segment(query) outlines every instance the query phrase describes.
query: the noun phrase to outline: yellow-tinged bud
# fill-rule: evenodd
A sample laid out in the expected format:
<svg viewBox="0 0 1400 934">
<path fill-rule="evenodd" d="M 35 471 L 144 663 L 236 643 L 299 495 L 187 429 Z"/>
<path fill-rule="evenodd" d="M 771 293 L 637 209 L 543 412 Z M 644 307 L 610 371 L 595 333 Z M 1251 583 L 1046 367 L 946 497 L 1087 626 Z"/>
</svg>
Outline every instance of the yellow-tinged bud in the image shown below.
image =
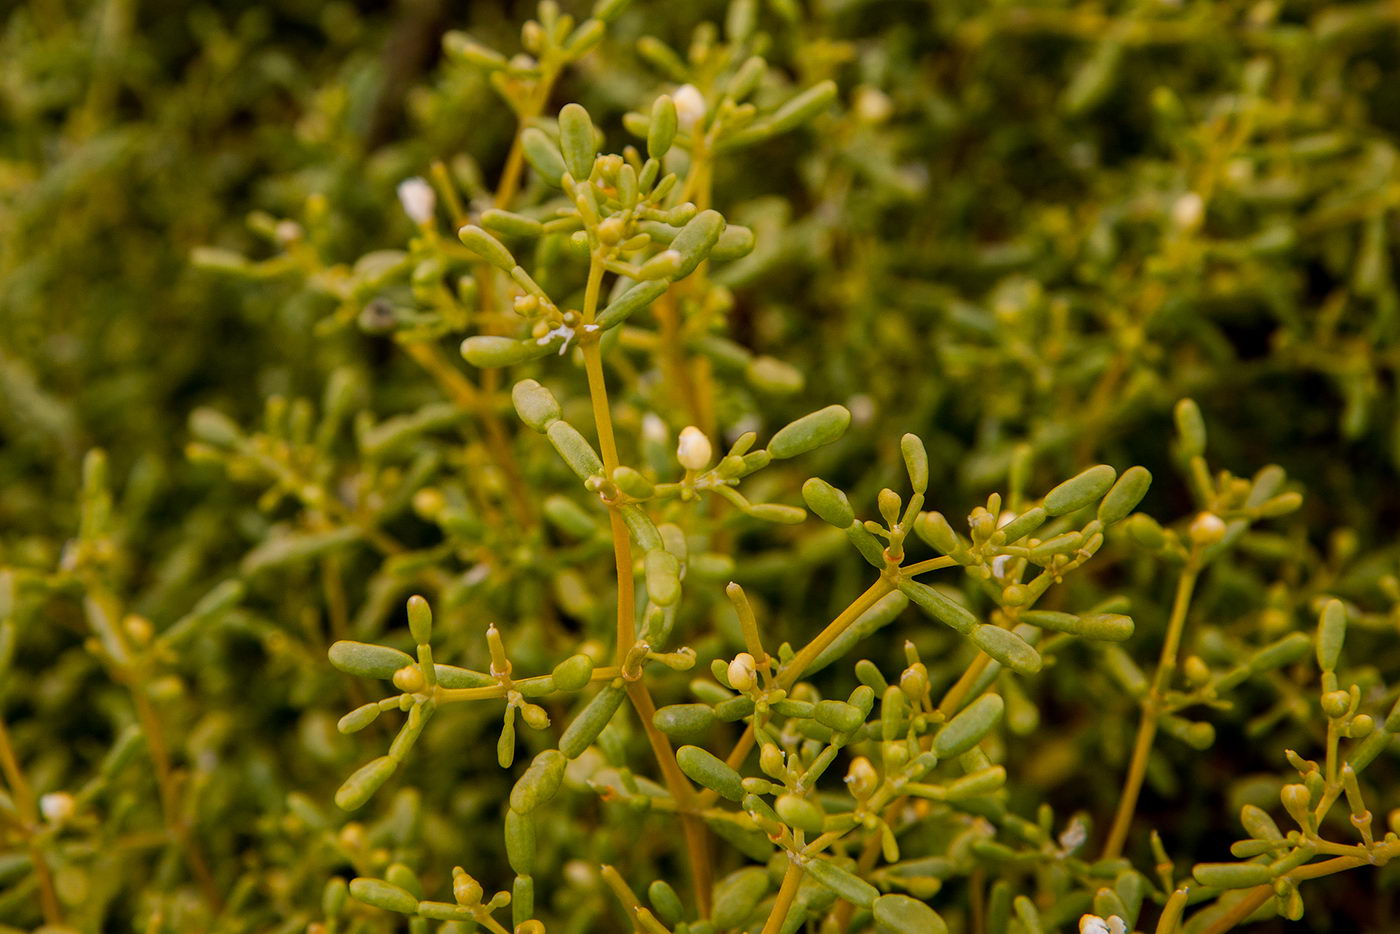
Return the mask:
<svg viewBox="0 0 1400 934">
<path fill-rule="evenodd" d="M 1222 518 L 1212 512 L 1204 511 L 1196 516 L 1189 528 L 1190 541 L 1199 546 L 1204 547 L 1218 543 L 1224 536 L 1226 529 L 1226 524 Z"/>
<path fill-rule="evenodd" d="M 772 778 L 779 779 L 784 778 L 786 771 L 785 758 L 781 750 L 776 744 L 766 743 L 761 747 L 759 762 L 761 770 Z"/>
<path fill-rule="evenodd" d="M 430 520 L 441 514 L 447 505 L 446 498 L 440 489 L 433 487 L 424 487 L 415 493 L 412 500 L 412 507 L 415 514 L 422 518 Z"/>
<path fill-rule="evenodd" d="M 392 679 L 395 687 L 406 693 L 417 693 L 425 688 L 425 680 L 421 668 L 415 664 L 402 667 L 395 672 Z"/>
<path fill-rule="evenodd" d="M 521 717 L 532 729 L 541 730 L 547 728 L 550 724 L 550 718 L 544 708 L 534 704 L 523 704 L 520 709 Z"/>
<path fill-rule="evenodd" d="M 72 817 L 76 809 L 76 801 L 72 794 L 65 792 L 51 792 L 41 796 L 39 800 L 39 809 L 46 821 L 56 824 L 60 824 Z"/>
<path fill-rule="evenodd" d="M 737 691 L 746 692 L 754 688 L 757 682 L 756 673 L 756 663 L 754 657 L 750 654 L 745 652 L 737 655 L 729 665 L 727 671 L 727 676 L 731 686 Z"/>
<path fill-rule="evenodd" d="M 138 644 L 144 645 L 150 641 L 154 634 L 154 627 L 148 619 L 139 615 L 132 614 L 127 616 L 123 621 L 124 628 L 132 640 Z"/>
<path fill-rule="evenodd" d="M 879 775 L 868 758 L 861 756 L 852 760 L 845 779 L 852 792 L 857 798 L 862 799 L 867 797 L 874 792 L 879 785 Z"/>
<path fill-rule="evenodd" d="M 928 686 L 927 668 L 921 663 L 916 663 L 902 672 L 899 685 L 904 694 L 912 701 L 919 702 L 926 691 Z"/>
<path fill-rule="evenodd" d="M 469 906 L 479 905 L 483 894 L 482 886 L 460 867 L 455 867 L 453 873 L 453 895 L 459 904 Z"/>
<path fill-rule="evenodd" d="M 1321 696 L 1321 707 L 1329 718 L 1339 718 L 1345 715 L 1350 705 L 1350 696 L 1349 692 L 1341 690 L 1327 692 Z"/>
<path fill-rule="evenodd" d="M 1311 805 L 1311 797 L 1306 785 L 1294 783 L 1284 786 L 1280 793 L 1280 801 L 1293 819 L 1305 828 L 1309 826 L 1311 821 L 1310 809 Z"/>
<path fill-rule="evenodd" d="M 597 231 L 599 239 L 606 245 L 616 244 L 622 239 L 626 232 L 625 222 L 619 217 L 614 216 L 603 220 L 599 225 Z"/>
</svg>

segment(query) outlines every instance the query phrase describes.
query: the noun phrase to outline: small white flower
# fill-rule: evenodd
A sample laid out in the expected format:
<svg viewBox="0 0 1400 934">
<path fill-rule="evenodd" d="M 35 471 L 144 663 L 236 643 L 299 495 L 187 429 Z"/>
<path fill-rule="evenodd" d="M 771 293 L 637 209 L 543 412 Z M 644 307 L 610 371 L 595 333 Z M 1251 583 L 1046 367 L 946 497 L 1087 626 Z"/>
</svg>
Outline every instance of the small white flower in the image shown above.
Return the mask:
<svg viewBox="0 0 1400 934">
<path fill-rule="evenodd" d="M 651 444 L 666 445 L 669 441 L 669 432 L 664 421 L 654 413 L 648 412 L 642 419 L 642 437 Z"/>
<path fill-rule="evenodd" d="M 304 235 L 303 228 L 296 221 L 285 219 L 278 222 L 275 228 L 275 235 L 279 243 L 286 245 L 300 241 Z"/>
<path fill-rule="evenodd" d="M 436 201 L 435 193 L 430 185 L 420 177 L 411 177 L 401 182 L 397 189 L 398 197 L 405 212 L 416 224 L 423 225 L 432 222 Z"/>
<path fill-rule="evenodd" d="M 703 96 L 697 88 L 690 84 L 684 84 L 673 93 L 672 97 L 677 113 L 677 124 L 680 129 L 687 132 L 691 131 L 707 113 L 707 106 Z"/>
<path fill-rule="evenodd" d="M 852 790 L 862 797 L 870 795 L 878 787 L 879 781 L 878 774 L 868 758 L 862 756 L 854 759 L 850 765 L 844 782 L 851 786 Z"/>
<path fill-rule="evenodd" d="M 850 411 L 853 423 L 857 425 L 865 425 L 871 422 L 877 414 L 876 405 L 872 397 L 867 394 L 862 393 L 853 396 L 846 401 L 846 406 Z"/>
<path fill-rule="evenodd" d="M 1195 192 L 1187 192 L 1176 199 L 1172 209 L 1172 219 L 1177 227 L 1186 231 L 1192 231 L 1199 227 L 1204 218 L 1205 204 L 1201 196 Z"/>
<path fill-rule="evenodd" d="M 564 866 L 563 874 L 568 884 L 578 889 L 591 889 L 597 884 L 597 875 L 592 865 L 586 861 L 577 859 L 568 861 Z"/>
<path fill-rule="evenodd" d="M 1058 842 L 1064 854 L 1071 854 L 1086 842 L 1088 835 L 1087 826 L 1083 820 L 1076 817 L 1058 837 Z"/>
<path fill-rule="evenodd" d="M 66 792 L 51 792 L 41 796 L 39 802 L 40 812 L 48 822 L 57 824 L 62 823 L 69 819 L 75 811 L 76 803 L 72 795 Z"/>
<path fill-rule="evenodd" d="M 993 574 L 999 579 L 1005 576 L 1006 572 L 1011 556 L 1003 554 L 994 557 L 991 563 Z"/>
<path fill-rule="evenodd" d="M 548 344 L 556 337 L 562 336 L 564 339 L 559 350 L 559 355 L 563 355 L 566 351 L 570 342 L 575 337 L 575 329 L 562 323 L 556 327 L 537 339 L 537 345 L 544 346 Z"/>
<path fill-rule="evenodd" d="M 1117 915 L 1110 915 L 1107 919 L 1091 914 L 1085 914 L 1080 917 L 1079 926 L 1080 934 L 1126 934 L 1127 927 L 1124 919 Z"/>
<path fill-rule="evenodd" d="M 702 471 L 709 465 L 712 455 L 712 446 L 706 435 L 696 426 L 687 426 L 680 434 L 677 450 L 677 458 L 680 464 L 689 471 Z"/>
<path fill-rule="evenodd" d="M 889 97 L 881 90 L 873 86 L 863 85 L 856 90 L 854 112 L 863 122 L 874 124 L 882 123 L 890 117 L 893 112 L 893 104 Z"/>
</svg>

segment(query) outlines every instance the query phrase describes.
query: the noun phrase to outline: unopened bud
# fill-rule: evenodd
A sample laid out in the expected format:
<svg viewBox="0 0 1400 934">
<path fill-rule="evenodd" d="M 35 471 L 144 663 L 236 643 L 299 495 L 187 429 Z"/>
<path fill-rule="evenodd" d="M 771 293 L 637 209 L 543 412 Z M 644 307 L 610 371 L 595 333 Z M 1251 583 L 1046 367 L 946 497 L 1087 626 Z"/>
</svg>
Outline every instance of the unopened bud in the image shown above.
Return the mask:
<svg viewBox="0 0 1400 934">
<path fill-rule="evenodd" d="M 74 797 L 66 792 L 51 792 L 40 796 L 39 807 L 44 819 L 51 823 L 60 824 L 71 818 L 77 806 Z"/>
<path fill-rule="evenodd" d="M 917 703 L 921 700 L 928 687 L 928 676 L 926 667 L 921 663 L 916 663 L 903 671 L 900 678 L 900 688 L 908 699 Z"/>
<path fill-rule="evenodd" d="M 1172 220 L 1177 227 L 1184 231 L 1194 231 L 1199 228 L 1204 218 L 1205 210 L 1205 203 L 1201 195 L 1195 192 L 1187 192 L 1176 199 L 1172 207 Z"/>
<path fill-rule="evenodd" d="M 421 668 L 417 664 L 405 666 L 394 673 L 392 680 L 396 688 L 406 693 L 416 693 L 424 689 L 425 681 Z"/>
<path fill-rule="evenodd" d="M 677 448 L 677 458 L 680 464 L 689 471 L 702 471 L 709 465 L 712 457 L 712 449 L 710 441 L 700 429 L 694 426 L 689 426 L 681 431 Z"/>
<path fill-rule="evenodd" d="M 1215 544 L 1223 538 L 1226 530 L 1226 525 L 1223 519 L 1211 512 L 1200 512 L 1192 522 L 1189 528 L 1190 540 L 1197 545 L 1203 547 Z"/>
<path fill-rule="evenodd" d="M 703 96 L 697 88 L 689 83 L 677 89 L 672 96 L 676 112 L 677 124 L 682 131 L 690 132 L 703 119 L 707 111 L 707 106 Z"/>
<path fill-rule="evenodd" d="M 781 750 L 776 744 L 766 743 L 761 747 L 759 761 L 761 770 L 766 774 L 775 779 L 783 779 L 786 773 L 785 758 Z"/>
<path fill-rule="evenodd" d="M 474 906 L 480 904 L 483 893 L 482 887 L 474 878 L 459 867 L 455 867 L 453 875 L 453 895 L 459 904 L 467 906 Z"/>
<path fill-rule="evenodd" d="M 756 664 L 754 657 L 745 651 L 736 656 L 729 665 L 727 671 L 727 676 L 731 686 L 737 691 L 744 692 L 750 690 L 755 686 L 757 681 L 755 672 Z"/>
<path fill-rule="evenodd" d="M 397 191 L 402 207 L 411 220 L 420 225 L 425 225 L 432 221 L 436 203 L 436 196 L 431 186 L 422 178 L 414 177 L 405 180 L 399 184 Z"/>
<path fill-rule="evenodd" d="M 849 766 L 845 780 L 854 795 L 858 798 L 864 798 L 872 794 L 879 784 L 879 778 L 877 772 L 868 758 L 862 756 L 854 759 Z"/>
</svg>

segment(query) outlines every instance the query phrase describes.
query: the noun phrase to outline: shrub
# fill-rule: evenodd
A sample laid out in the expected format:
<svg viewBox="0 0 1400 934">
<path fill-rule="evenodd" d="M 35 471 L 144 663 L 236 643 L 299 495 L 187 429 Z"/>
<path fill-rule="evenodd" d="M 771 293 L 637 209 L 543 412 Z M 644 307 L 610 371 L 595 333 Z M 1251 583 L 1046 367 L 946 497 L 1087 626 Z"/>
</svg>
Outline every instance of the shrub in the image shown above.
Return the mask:
<svg viewBox="0 0 1400 934">
<path fill-rule="evenodd" d="M 1355 927 L 1380 924 L 1400 827 L 1394 787 L 1396 551 L 1391 539 L 1394 433 L 1395 17 L 1379 5 L 1034 6 L 729 3 L 709 10 L 603 0 L 573 14 L 546 0 L 518 32 L 484 7 L 442 39 L 431 76 L 412 74 L 441 29 L 428 5 L 380 15 L 275 2 L 228 21 L 206 8 L 164 26 L 114 4 L 85 22 L 35 2 L 6 26 L 9 188 L 0 378 L 10 402 L 0 463 L 0 698 L 0 923 L 59 930 L 641 932 L 1210 932 L 1271 918 Z M 323 60 L 291 25 L 333 40 Z"/>
</svg>

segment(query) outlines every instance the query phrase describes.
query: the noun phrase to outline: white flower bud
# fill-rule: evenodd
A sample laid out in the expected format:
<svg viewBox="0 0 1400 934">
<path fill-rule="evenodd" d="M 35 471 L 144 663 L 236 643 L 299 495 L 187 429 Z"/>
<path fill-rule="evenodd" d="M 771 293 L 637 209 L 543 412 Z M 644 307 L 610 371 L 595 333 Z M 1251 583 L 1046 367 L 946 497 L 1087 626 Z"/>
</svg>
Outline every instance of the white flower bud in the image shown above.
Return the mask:
<svg viewBox="0 0 1400 934">
<path fill-rule="evenodd" d="M 1088 829 L 1086 824 L 1081 818 L 1075 817 L 1058 838 L 1058 842 L 1063 852 L 1067 854 L 1072 854 L 1088 840 Z"/>
<path fill-rule="evenodd" d="M 598 880 L 598 875 L 593 866 L 585 860 L 574 859 L 567 862 L 563 868 L 563 874 L 567 884 L 575 888 L 590 890 L 596 887 Z"/>
<path fill-rule="evenodd" d="M 421 226 L 432 222 L 436 201 L 435 193 L 430 185 L 421 177 L 412 177 L 401 182 L 397 189 L 398 197 L 405 212 L 412 221 Z"/>
<path fill-rule="evenodd" d="M 1085 914 L 1080 917 L 1079 927 L 1080 934 L 1126 934 L 1126 922 L 1121 916 L 1111 915 L 1107 918 L 1103 918 L 1096 915 Z"/>
<path fill-rule="evenodd" d="M 691 131 L 707 113 L 707 106 L 703 96 L 697 88 L 690 84 L 684 84 L 673 93 L 672 97 L 677 113 L 677 123 L 680 129 L 687 132 Z"/>
<path fill-rule="evenodd" d="M 48 822 L 57 824 L 65 822 L 74 814 L 76 806 L 74 797 L 66 792 L 52 792 L 40 796 L 39 807 L 43 816 Z"/>
<path fill-rule="evenodd" d="M 1178 197 L 1172 208 L 1172 218 L 1175 225 L 1185 231 L 1193 231 L 1199 228 L 1204 218 L 1205 205 L 1201 195 L 1195 192 L 1188 192 Z"/>
<path fill-rule="evenodd" d="M 301 225 L 295 221 L 285 219 L 278 222 L 275 227 L 275 235 L 278 242 L 285 246 L 300 241 L 304 235 L 304 231 Z"/>
<path fill-rule="evenodd" d="M 851 414 L 852 423 L 856 425 L 866 425 L 872 422 L 877 413 L 875 403 L 871 396 L 862 393 L 853 396 L 847 400 L 846 405 Z"/>
<path fill-rule="evenodd" d="M 666 445 L 669 441 L 669 432 L 664 421 L 654 413 L 649 412 L 643 416 L 641 428 L 643 438 L 649 443 L 659 445 Z"/>
<path fill-rule="evenodd" d="M 744 692 L 752 689 L 756 684 L 756 663 L 754 657 L 745 651 L 735 657 L 728 667 L 727 676 L 731 686 L 737 691 Z"/>
<path fill-rule="evenodd" d="M 869 759 L 862 756 L 852 760 L 844 780 L 849 786 L 853 794 L 860 799 L 864 799 L 874 792 L 879 784 L 879 778 L 877 773 Z"/>
<path fill-rule="evenodd" d="M 873 124 L 881 123 L 888 119 L 893 112 L 893 105 L 890 99 L 884 92 L 877 88 L 869 85 L 863 85 L 856 90 L 854 111 L 862 122 Z"/>
<path fill-rule="evenodd" d="M 689 471 L 702 471 L 709 465 L 712 457 L 712 449 L 710 441 L 702 431 L 694 426 L 688 426 L 680 433 L 677 451 L 677 458 L 680 464 Z"/>
<path fill-rule="evenodd" d="M 1226 531 L 1226 524 L 1222 518 L 1211 512 L 1200 512 L 1192 522 L 1189 528 L 1190 539 L 1195 544 L 1203 547 L 1215 544 L 1223 538 Z"/>
</svg>

